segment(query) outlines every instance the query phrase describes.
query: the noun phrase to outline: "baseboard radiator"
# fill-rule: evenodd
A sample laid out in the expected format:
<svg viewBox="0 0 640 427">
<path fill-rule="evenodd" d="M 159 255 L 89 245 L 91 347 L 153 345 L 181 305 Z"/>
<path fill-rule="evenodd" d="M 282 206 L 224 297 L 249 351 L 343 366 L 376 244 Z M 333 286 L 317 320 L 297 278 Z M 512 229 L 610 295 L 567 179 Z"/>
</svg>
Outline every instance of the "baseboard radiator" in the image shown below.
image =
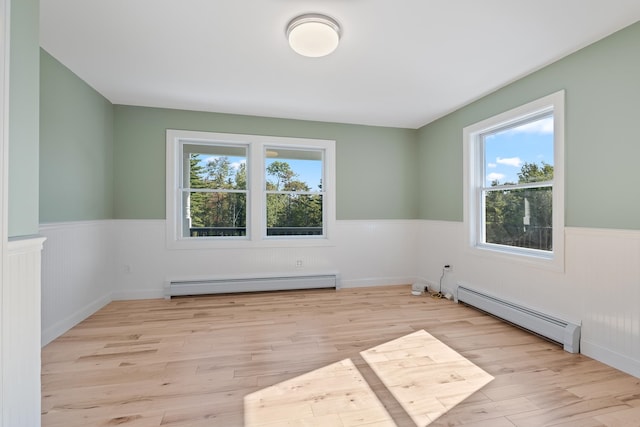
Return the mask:
<svg viewBox="0 0 640 427">
<path fill-rule="evenodd" d="M 565 351 L 572 353 L 579 353 L 581 327 L 577 325 L 519 305 L 495 297 L 475 289 L 470 288 L 465 285 L 459 285 L 457 292 L 458 301 L 486 312 L 553 341 L 563 345 Z"/>
<path fill-rule="evenodd" d="M 164 286 L 164 296 L 167 300 L 173 296 L 184 296 L 210 294 L 251 292 L 307 289 L 338 288 L 338 275 L 334 273 L 323 274 L 301 275 L 261 276 L 233 278 L 220 278 L 185 280 L 168 280 Z"/>
</svg>

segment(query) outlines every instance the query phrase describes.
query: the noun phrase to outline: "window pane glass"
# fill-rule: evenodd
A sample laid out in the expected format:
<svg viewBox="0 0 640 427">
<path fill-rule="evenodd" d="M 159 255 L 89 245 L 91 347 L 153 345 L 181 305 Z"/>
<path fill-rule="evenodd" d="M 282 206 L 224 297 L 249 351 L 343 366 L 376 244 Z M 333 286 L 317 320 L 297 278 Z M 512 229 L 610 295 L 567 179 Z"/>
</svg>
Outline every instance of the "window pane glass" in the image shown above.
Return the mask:
<svg viewBox="0 0 640 427">
<path fill-rule="evenodd" d="M 185 222 L 185 237 L 228 236 L 246 236 L 246 193 L 224 192 L 192 192 L 184 192 L 186 209 Z"/>
<path fill-rule="evenodd" d="M 305 195 L 291 193 L 287 194 L 267 194 L 267 236 L 286 235 L 323 235 L 323 201 L 321 195 Z"/>
<path fill-rule="evenodd" d="M 554 160 L 553 153 L 554 146 L 553 121 L 553 116 L 546 116 L 516 126 L 483 135 L 484 155 L 485 186 L 547 181 L 552 181 Z"/>
<path fill-rule="evenodd" d="M 485 212 L 486 243 L 488 243 L 549 251 L 553 250 L 552 239 L 552 187 L 542 187 L 541 188 L 488 190 L 484 192 Z"/>
<path fill-rule="evenodd" d="M 323 154 L 322 150 L 303 150 L 285 149 L 281 147 L 267 147 L 265 153 L 265 169 L 266 185 L 265 189 L 269 191 L 289 191 L 318 192 L 322 191 L 323 166 L 322 163 Z"/>
<path fill-rule="evenodd" d="M 188 159 L 188 165 L 185 164 L 186 173 L 183 179 L 189 183 L 183 187 L 196 188 L 225 189 L 239 189 L 243 190 L 247 189 L 246 157 L 246 146 L 239 147 L 198 145 L 198 146 L 185 144 L 183 148 L 185 161 Z"/>
</svg>

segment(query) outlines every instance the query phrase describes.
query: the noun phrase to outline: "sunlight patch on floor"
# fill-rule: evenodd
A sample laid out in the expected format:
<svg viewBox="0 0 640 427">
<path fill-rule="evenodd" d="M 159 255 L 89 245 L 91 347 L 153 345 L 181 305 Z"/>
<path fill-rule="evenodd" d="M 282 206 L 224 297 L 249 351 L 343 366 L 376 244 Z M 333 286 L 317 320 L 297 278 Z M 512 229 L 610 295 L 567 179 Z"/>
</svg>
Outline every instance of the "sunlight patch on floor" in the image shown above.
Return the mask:
<svg viewBox="0 0 640 427">
<path fill-rule="evenodd" d="M 361 352 L 361 355 L 407 413 L 418 426 L 426 426 L 490 382 L 493 377 L 423 330 L 414 333 Z"/>
<path fill-rule="evenodd" d="M 346 359 L 247 395 L 244 400 L 246 427 L 311 426 L 351 427 L 356 426 L 381 427 L 392 427 L 396 425 L 393 420 L 352 361 Z M 494 378 L 422 329 L 408 335 L 359 353 L 418 427 L 426 426 L 490 382 Z"/>
<path fill-rule="evenodd" d="M 366 425 L 377 426 L 395 426 L 394 422 L 351 360 L 347 359 L 266 388 L 245 397 L 245 427 L 305 426 L 329 426 L 333 427 Z"/>
</svg>

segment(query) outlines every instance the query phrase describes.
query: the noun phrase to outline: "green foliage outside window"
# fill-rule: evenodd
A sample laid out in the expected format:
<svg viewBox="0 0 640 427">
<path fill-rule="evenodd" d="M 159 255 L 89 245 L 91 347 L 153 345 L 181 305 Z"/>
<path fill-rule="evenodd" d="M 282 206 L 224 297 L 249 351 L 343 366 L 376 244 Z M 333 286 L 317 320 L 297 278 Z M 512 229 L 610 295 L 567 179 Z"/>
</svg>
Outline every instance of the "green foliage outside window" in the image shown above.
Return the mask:
<svg viewBox="0 0 640 427">
<path fill-rule="evenodd" d="M 486 229 L 485 240 L 489 243 L 549 251 L 553 250 L 552 233 L 552 185 L 542 185 L 553 180 L 553 166 L 543 162 L 542 164 L 524 163 L 518 175 L 518 184 L 541 183 L 541 185 L 528 188 L 518 188 L 510 189 L 509 185 L 516 185 L 516 183 L 499 184 L 495 181 L 491 183 L 491 188 L 485 189 L 485 223 Z"/>
<path fill-rule="evenodd" d="M 267 197 L 266 201 L 267 211 L 267 230 L 269 235 L 280 234 L 276 229 L 291 228 L 307 228 L 307 231 L 287 232 L 291 234 L 321 234 L 323 216 L 322 211 L 322 194 L 309 194 L 321 191 L 321 187 L 313 191 L 307 183 L 297 179 L 298 175 L 293 171 L 288 163 L 283 161 L 275 161 L 266 168 L 267 179 L 266 183 Z M 313 227 L 317 230 L 308 230 Z"/>
<path fill-rule="evenodd" d="M 247 179 L 246 162 L 233 166 L 226 156 L 215 157 L 204 165 L 200 154 L 190 154 L 189 199 L 189 212 L 191 236 L 246 236 L 247 200 Z M 323 220 L 321 188 L 312 190 L 306 182 L 298 180 L 298 176 L 286 161 L 275 161 L 266 168 L 266 203 L 267 235 L 287 234 L 291 235 L 322 234 Z"/>
<path fill-rule="evenodd" d="M 195 230 L 196 235 L 246 235 L 246 211 L 247 207 L 246 198 L 246 164 L 242 163 L 236 168 L 232 167 L 228 157 L 217 157 L 209 161 L 203 167 L 200 163 L 200 155 L 191 153 L 190 158 L 190 210 L 191 228 L 202 228 L 207 230 Z M 197 189 L 204 189 L 216 191 L 192 191 Z"/>
</svg>

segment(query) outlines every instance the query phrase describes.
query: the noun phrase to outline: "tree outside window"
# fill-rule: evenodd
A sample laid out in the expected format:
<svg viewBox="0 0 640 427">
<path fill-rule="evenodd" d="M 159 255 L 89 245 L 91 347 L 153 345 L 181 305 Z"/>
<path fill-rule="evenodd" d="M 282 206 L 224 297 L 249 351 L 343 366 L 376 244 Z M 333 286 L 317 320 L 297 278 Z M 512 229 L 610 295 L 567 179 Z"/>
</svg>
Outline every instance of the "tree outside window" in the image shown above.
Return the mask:
<svg viewBox="0 0 640 427">
<path fill-rule="evenodd" d="M 276 147 L 269 147 L 266 152 L 272 153 L 265 158 L 265 171 L 266 223 L 268 236 L 295 235 L 323 235 L 323 191 L 322 186 L 323 172 L 323 150 L 289 150 Z"/>
</svg>

